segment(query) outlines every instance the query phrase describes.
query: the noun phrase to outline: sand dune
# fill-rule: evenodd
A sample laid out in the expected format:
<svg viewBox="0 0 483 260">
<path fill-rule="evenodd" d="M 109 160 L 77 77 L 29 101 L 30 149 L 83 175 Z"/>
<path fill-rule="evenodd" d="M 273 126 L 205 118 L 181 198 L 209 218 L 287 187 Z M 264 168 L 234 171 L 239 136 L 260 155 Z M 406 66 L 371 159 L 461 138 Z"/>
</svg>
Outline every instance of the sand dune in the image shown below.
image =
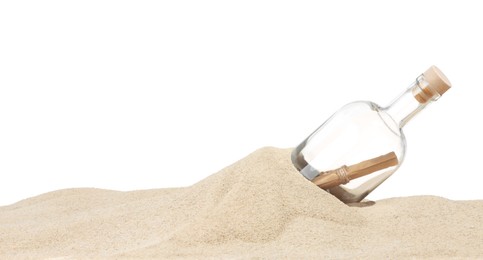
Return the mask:
<svg viewBox="0 0 483 260">
<path fill-rule="evenodd" d="M 432 258 L 437 259 L 455 257 L 483 258 L 483 201 L 453 201 L 438 197 L 426 196 L 395 198 L 349 207 L 305 179 L 292 167 L 288 149 L 263 148 L 190 187 L 123 192 L 95 189 L 70 189 L 51 192 L 0 208 L 0 259 L 19 258 L 175 258 L 337 258 Z"/>
</svg>

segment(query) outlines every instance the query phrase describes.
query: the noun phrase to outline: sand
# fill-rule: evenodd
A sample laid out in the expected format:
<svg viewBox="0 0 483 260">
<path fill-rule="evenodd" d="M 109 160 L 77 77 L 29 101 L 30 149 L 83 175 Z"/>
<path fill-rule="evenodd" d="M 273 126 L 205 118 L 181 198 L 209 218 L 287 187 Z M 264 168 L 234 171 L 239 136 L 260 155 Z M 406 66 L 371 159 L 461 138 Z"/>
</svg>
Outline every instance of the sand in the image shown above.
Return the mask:
<svg viewBox="0 0 483 260">
<path fill-rule="evenodd" d="M 348 206 L 303 178 L 291 165 L 289 149 L 262 148 L 228 167 L 189 187 L 125 192 L 86 188 L 55 191 L 21 201 L 12 205 L 0 207 L 0 259 L 22 258 L 159 258 L 237 258 L 344 259 L 431 258 L 436 259 L 457 257 L 483 258 L 483 201 L 455 201 L 433 196 L 420 196 L 388 199 Z"/>
</svg>

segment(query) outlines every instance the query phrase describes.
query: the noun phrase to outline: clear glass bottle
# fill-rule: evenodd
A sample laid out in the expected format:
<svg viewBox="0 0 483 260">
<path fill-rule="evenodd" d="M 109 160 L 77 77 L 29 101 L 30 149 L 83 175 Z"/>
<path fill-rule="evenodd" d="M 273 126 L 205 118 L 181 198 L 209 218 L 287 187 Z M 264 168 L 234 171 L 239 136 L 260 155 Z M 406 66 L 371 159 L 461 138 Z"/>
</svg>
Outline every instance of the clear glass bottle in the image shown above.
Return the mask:
<svg viewBox="0 0 483 260">
<path fill-rule="evenodd" d="M 406 143 L 402 128 L 406 123 L 431 102 L 436 100 L 451 87 L 450 82 L 437 67 L 433 66 L 416 79 L 416 81 L 387 107 L 381 107 L 373 102 L 361 101 L 351 103 L 343 107 L 333 115 L 292 151 L 292 161 L 302 175 L 346 203 L 358 202 L 363 199 L 398 169 L 404 158 Z"/>
</svg>

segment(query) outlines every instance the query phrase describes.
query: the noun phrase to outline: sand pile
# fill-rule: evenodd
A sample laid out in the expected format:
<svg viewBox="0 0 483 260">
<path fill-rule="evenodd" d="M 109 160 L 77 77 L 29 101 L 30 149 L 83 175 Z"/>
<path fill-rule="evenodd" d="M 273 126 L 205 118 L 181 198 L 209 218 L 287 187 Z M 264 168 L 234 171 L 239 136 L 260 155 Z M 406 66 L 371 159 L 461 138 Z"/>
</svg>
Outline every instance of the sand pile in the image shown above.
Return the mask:
<svg viewBox="0 0 483 260">
<path fill-rule="evenodd" d="M 184 188 L 122 192 L 93 189 L 74 189 L 51 192 L 0 208 L 0 258 L 44 258 L 57 257 L 90 258 L 94 257 L 161 258 L 231 258 L 235 257 L 290 258 L 335 258 L 456 257 L 483 257 L 483 201 L 453 201 L 429 196 L 392 199 L 358 205 L 363 207 L 349 207 L 303 178 L 292 166 L 290 160 L 290 149 L 263 148 L 230 166 L 190 187 Z"/>
</svg>

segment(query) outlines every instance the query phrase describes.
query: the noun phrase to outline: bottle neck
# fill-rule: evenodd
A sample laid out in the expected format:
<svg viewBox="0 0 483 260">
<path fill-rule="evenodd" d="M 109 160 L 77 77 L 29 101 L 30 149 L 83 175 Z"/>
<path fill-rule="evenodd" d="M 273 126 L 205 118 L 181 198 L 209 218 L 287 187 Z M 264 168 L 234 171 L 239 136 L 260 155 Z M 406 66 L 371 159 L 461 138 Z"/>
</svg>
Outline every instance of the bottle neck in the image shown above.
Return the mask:
<svg viewBox="0 0 483 260">
<path fill-rule="evenodd" d="M 426 87 L 428 84 L 423 75 L 420 75 L 414 83 L 388 106 L 383 109 L 386 113 L 390 115 L 395 122 L 399 124 L 399 128 L 401 128 L 417 114 L 423 109 L 430 103 L 438 99 L 440 96 L 438 93 L 428 92 Z"/>
</svg>

